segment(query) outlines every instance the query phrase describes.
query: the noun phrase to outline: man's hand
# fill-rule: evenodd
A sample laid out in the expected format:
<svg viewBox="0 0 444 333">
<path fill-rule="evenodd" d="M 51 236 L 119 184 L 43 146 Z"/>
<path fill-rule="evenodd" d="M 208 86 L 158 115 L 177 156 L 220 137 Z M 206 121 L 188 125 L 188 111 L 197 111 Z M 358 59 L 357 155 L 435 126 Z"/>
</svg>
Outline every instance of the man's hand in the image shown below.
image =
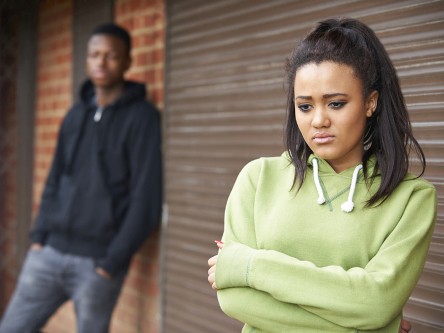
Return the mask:
<svg viewBox="0 0 444 333">
<path fill-rule="evenodd" d="M 108 280 L 112 278 L 110 274 L 102 268 L 101 267 L 97 267 L 96 269 L 96 273 L 100 276 L 105 279 L 109 279 Z"/>
<path fill-rule="evenodd" d="M 33 251 L 38 251 L 42 250 L 43 246 L 42 244 L 38 243 L 32 243 L 30 247 L 30 250 Z"/>
</svg>

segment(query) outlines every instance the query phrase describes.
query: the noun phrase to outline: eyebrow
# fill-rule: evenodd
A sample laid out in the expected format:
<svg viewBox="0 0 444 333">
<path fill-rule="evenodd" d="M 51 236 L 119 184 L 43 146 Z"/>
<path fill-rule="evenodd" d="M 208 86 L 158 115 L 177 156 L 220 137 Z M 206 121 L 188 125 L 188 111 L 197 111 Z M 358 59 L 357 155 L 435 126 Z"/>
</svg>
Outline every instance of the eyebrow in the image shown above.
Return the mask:
<svg viewBox="0 0 444 333">
<path fill-rule="evenodd" d="M 326 99 L 333 97 L 341 96 L 348 97 L 348 95 L 344 93 L 334 93 L 330 94 L 325 94 L 324 93 L 323 98 Z M 304 96 L 300 95 L 302 96 L 296 96 L 295 99 L 306 99 L 311 100 L 312 98 L 312 96 Z"/>
</svg>

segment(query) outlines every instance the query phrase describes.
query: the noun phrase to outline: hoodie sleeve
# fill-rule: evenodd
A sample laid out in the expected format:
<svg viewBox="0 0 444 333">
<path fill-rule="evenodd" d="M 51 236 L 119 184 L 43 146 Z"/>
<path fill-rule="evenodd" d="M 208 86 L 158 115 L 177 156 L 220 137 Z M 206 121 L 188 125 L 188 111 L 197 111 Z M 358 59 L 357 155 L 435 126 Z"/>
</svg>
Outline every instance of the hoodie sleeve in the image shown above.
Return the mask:
<svg viewBox="0 0 444 333">
<path fill-rule="evenodd" d="M 227 206 L 224 235 L 225 245 L 219 255 L 216 273 L 216 283 L 221 306 L 226 313 L 240 312 L 237 318 L 253 325 L 258 322 L 247 309 L 252 306 L 256 307 L 254 312 L 275 315 L 278 308 L 286 309 L 290 305 L 294 306 L 295 318 L 301 310 L 319 317 L 316 323 L 327 321 L 338 326 L 368 330 L 377 329 L 400 321 L 394 321 L 401 311 L 419 277 L 423 267 L 433 231 L 434 222 L 436 215 L 436 190 L 428 184 L 419 186 L 411 193 L 409 201 L 400 220 L 380 248 L 378 252 L 365 267 L 356 267 L 346 270 L 339 266 L 316 267 L 313 263 L 301 260 L 273 250 L 258 250 L 251 240 L 254 229 L 254 200 L 244 199 L 254 197 L 254 189 L 242 178 L 234 187 Z M 246 300 L 254 300 L 255 296 L 246 297 L 244 301 L 235 296 L 236 290 L 249 289 L 255 290 L 241 293 L 252 294 L 261 292 L 266 294 L 263 298 L 271 297 L 268 302 L 245 304 Z M 234 296 L 241 304 L 235 306 Z"/>
<path fill-rule="evenodd" d="M 160 122 L 160 113 L 150 104 L 143 114 L 138 112 L 139 117 L 135 120 L 131 134 L 128 156 L 130 167 L 130 180 L 129 207 L 118 232 L 108 247 L 107 256 L 98 264 L 113 276 L 128 264 L 132 256 L 139 248 L 154 228 L 160 223 L 161 215 L 162 193 L 161 137 Z"/>
</svg>

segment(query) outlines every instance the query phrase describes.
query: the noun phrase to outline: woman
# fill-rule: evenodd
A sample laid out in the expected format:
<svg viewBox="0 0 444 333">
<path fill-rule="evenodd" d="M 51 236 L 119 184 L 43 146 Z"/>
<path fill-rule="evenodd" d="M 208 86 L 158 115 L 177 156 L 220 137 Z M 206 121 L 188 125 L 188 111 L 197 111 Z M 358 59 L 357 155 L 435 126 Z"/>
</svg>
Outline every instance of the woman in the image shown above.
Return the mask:
<svg viewBox="0 0 444 333">
<path fill-rule="evenodd" d="M 226 314 L 244 323 L 243 332 L 267 333 L 278 332 L 399 332 L 403 308 L 422 271 L 432 234 L 436 211 L 436 195 L 434 187 L 426 181 L 408 173 L 410 152 L 415 152 L 425 170 L 424 154 L 412 134 L 408 115 L 395 70 L 383 46 L 371 29 L 359 21 L 348 19 L 337 20 L 331 19 L 320 23 L 297 47 L 288 61 L 288 116 L 286 128 L 286 152 L 279 157 L 257 159 L 247 164 L 239 175 L 227 202 L 223 240 L 218 256 L 209 259 L 209 282 L 217 292 L 220 306 Z"/>
</svg>

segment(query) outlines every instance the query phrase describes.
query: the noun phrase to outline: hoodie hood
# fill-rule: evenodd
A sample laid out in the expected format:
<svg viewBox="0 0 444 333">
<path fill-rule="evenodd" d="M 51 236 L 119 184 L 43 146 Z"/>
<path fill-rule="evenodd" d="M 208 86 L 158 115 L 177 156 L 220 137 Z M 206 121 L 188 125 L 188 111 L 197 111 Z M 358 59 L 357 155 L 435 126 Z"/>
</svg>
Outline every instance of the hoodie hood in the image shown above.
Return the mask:
<svg viewBox="0 0 444 333">
<path fill-rule="evenodd" d="M 146 99 L 146 86 L 140 83 L 132 81 L 125 81 L 122 95 L 112 104 L 113 108 L 117 108 L 121 105 L 125 105 L 127 107 L 134 102 Z M 80 91 L 80 103 L 86 106 L 95 106 L 95 91 L 94 86 L 91 80 L 87 80 L 82 84 Z"/>
</svg>

